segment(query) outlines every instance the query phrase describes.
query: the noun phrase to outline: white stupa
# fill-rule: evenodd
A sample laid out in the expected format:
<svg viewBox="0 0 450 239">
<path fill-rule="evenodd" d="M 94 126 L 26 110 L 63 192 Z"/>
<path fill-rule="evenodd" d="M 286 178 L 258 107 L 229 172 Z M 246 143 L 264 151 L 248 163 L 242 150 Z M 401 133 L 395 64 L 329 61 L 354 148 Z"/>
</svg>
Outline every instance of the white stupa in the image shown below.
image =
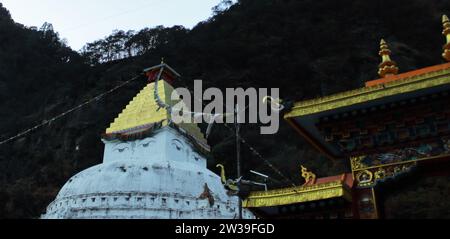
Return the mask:
<svg viewBox="0 0 450 239">
<path fill-rule="evenodd" d="M 207 163 L 203 153 L 210 150 L 206 140 L 197 125 L 193 124 L 174 125 L 169 123 L 170 115 L 165 109 L 160 109 L 155 96 L 155 83 L 149 83 L 129 104 L 109 128 L 103 138 L 105 149 L 103 163 L 88 169 L 78 174 L 69 180 L 60 191 L 55 201 L 49 205 L 43 219 L 233 219 L 239 217 L 238 196 L 233 196 L 225 190 L 220 177 L 207 169 Z M 170 79 L 179 74 L 164 64 L 146 70 L 150 78 L 154 78 L 157 73 L 164 66 L 162 80 L 158 82 L 157 94 L 162 101 L 169 105 L 176 103 L 170 101 L 171 95 L 174 90 L 165 79 Z M 253 218 L 250 212 L 244 211 L 244 218 Z"/>
</svg>

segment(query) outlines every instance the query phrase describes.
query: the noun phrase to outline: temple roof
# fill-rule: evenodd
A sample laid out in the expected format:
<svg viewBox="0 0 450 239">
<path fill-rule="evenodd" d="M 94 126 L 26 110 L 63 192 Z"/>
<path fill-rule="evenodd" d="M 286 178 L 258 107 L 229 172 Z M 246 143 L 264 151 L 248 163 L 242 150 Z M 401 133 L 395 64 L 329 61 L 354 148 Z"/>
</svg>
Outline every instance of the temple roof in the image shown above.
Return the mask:
<svg viewBox="0 0 450 239">
<path fill-rule="evenodd" d="M 397 75 L 393 75 L 388 77 L 377 80 L 367 82 L 365 87 L 328 96 L 299 102 L 295 104 L 291 112 L 285 115 L 286 120 L 287 119 L 293 118 L 346 107 L 373 101 L 379 99 L 431 88 L 450 84 L 450 63 L 446 63 L 409 72 Z"/>
<path fill-rule="evenodd" d="M 397 75 L 390 75 L 381 79 L 367 82 L 365 87 L 328 96 L 296 103 L 290 112 L 285 115 L 285 119 L 307 140 L 322 152 L 330 158 L 338 158 L 343 156 L 340 148 L 333 144 L 329 143 L 317 125 L 323 119 L 333 119 L 342 115 L 350 115 L 350 119 L 359 112 L 370 112 L 378 107 L 389 105 L 450 91 L 450 63 L 446 63 L 417 70 Z"/>
<path fill-rule="evenodd" d="M 398 75 L 399 67 L 391 58 L 391 51 L 386 41 L 381 39 L 379 56 L 383 59 L 378 68 L 378 74 L 382 78 L 366 82 L 365 87 L 328 96 L 295 103 L 292 109 L 284 116 L 290 125 L 309 142 L 328 157 L 333 159 L 342 157 L 353 156 L 367 153 L 367 148 L 374 147 L 378 150 L 385 150 L 384 145 L 400 141 L 407 144 L 419 137 L 433 137 L 433 134 L 440 134 L 450 129 L 446 124 L 448 108 L 445 102 L 448 98 L 450 90 L 450 62 L 404 73 Z M 445 14 L 442 18 L 443 30 L 442 34 L 446 37 L 446 42 L 442 56 L 446 61 L 450 61 L 450 20 Z M 436 127 L 423 122 L 435 120 Z M 413 105 L 404 111 L 406 104 Z M 396 128 L 395 132 L 388 132 L 392 128 Z M 418 107 L 414 107 L 417 102 L 421 102 Z M 404 113 L 397 112 L 393 113 L 396 109 Z"/>
<path fill-rule="evenodd" d="M 353 186 L 353 178 L 351 174 L 344 174 L 325 178 L 319 178 L 314 184 L 267 191 L 255 192 L 251 192 L 249 196 L 244 200 L 243 205 L 246 208 L 251 208 L 272 207 L 316 201 L 334 198 L 340 198 L 342 197 L 348 201 L 352 201 L 351 190 Z"/>
</svg>

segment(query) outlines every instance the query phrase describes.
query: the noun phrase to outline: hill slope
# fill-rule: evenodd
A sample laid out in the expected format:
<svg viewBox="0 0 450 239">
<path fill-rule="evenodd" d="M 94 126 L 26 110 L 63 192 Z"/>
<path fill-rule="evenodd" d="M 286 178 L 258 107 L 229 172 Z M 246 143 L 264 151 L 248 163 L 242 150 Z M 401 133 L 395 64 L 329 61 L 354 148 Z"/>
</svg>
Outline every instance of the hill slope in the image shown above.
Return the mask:
<svg viewBox="0 0 450 239">
<path fill-rule="evenodd" d="M 49 26 L 35 31 L 13 22 L 7 10 L 0 7 L 0 138 L 5 138 L 54 116 L 128 79 L 140 70 L 158 63 L 162 57 L 184 76 L 177 86 L 192 85 L 192 79 L 204 79 L 207 86 L 225 87 L 280 87 L 283 99 L 300 100 L 359 87 L 367 80 L 376 78 L 379 39 L 383 37 L 390 43 L 394 58 L 405 71 L 439 63 L 442 43 L 440 16 L 444 13 L 450 13 L 450 4 L 443 0 L 400 0 L 396 1 L 312 0 L 242 0 L 191 30 L 180 27 L 147 29 L 139 34 L 116 34 L 99 43 L 94 43 L 81 55 L 67 48 Z M 144 78 L 114 94 L 64 119 L 0 148 L 0 217 L 14 218 L 39 216 L 61 187 L 75 173 L 101 162 L 103 149 L 99 136 L 128 102 L 145 84 Z M 321 177 L 349 170 L 345 162 L 332 162 L 322 157 L 283 122 L 280 134 L 260 137 L 256 126 L 244 126 L 244 137 L 285 174 L 297 182 L 301 181 L 297 166 L 304 163 Z M 448 176 L 414 183 L 386 200 L 387 217 L 449 217 L 450 205 L 447 199 L 436 205 L 434 199 L 424 195 L 423 190 L 432 195 L 449 194 Z M 233 167 L 234 141 L 227 129 L 218 126 L 210 141 L 214 148 L 212 164 L 225 161 L 230 172 Z M 280 179 L 273 171 L 245 148 L 243 153 L 245 170 L 256 169 Z M 99 59 L 107 53 L 100 49 L 101 43 L 111 47 L 108 53 L 125 56 L 106 63 L 99 63 Z M 129 57 L 122 53 L 128 49 Z"/>
</svg>

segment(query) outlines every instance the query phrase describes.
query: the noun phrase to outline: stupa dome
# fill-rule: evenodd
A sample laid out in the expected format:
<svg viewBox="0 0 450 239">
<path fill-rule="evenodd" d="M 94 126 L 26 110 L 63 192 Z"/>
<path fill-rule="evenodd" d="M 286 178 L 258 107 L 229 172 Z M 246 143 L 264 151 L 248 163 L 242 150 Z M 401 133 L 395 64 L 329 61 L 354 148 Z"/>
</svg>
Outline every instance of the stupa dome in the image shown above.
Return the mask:
<svg viewBox="0 0 450 239">
<path fill-rule="evenodd" d="M 128 156 L 129 160 L 123 160 L 119 158 L 107 160 L 102 164 L 90 168 L 72 177 L 62 188 L 55 201 L 48 206 L 47 214 L 42 217 L 50 219 L 69 218 L 144 218 L 149 219 L 156 218 L 236 218 L 238 214 L 238 198 L 234 196 L 229 196 L 221 183 L 220 177 L 206 168 L 206 159 L 191 149 L 191 145 L 175 130 L 170 128 L 164 128 L 153 137 L 128 144 L 130 151 Z M 147 144 L 150 140 L 145 152 L 139 151 L 138 146 Z M 122 142 L 117 149 L 122 150 L 128 146 Z M 150 153 L 155 150 L 166 153 Z M 121 152 L 127 154 L 126 150 Z"/>
</svg>

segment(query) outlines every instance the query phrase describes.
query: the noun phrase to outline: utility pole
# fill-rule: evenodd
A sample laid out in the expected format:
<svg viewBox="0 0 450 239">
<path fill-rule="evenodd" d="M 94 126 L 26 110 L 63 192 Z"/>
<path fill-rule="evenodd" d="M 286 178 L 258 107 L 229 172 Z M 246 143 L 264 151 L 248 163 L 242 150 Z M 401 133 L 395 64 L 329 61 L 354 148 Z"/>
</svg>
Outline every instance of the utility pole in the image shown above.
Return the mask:
<svg viewBox="0 0 450 239">
<path fill-rule="evenodd" d="M 239 114 L 239 106 L 237 103 L 235 111 L 235 119 L 236 137 L 236 141 L 237 161 L 237 177 L 239 181 L 238 182 L 238 191 L 239 211 L 239 219 L 243 219 L 243 208 L 242 201 L 239 195 L 240 194 L 241 186 L 241 176 L 242 178 L 240 151 L 241 151 L 240 138 L 240 128 L 239 119 L 240 121 Z"/>
</svg>

